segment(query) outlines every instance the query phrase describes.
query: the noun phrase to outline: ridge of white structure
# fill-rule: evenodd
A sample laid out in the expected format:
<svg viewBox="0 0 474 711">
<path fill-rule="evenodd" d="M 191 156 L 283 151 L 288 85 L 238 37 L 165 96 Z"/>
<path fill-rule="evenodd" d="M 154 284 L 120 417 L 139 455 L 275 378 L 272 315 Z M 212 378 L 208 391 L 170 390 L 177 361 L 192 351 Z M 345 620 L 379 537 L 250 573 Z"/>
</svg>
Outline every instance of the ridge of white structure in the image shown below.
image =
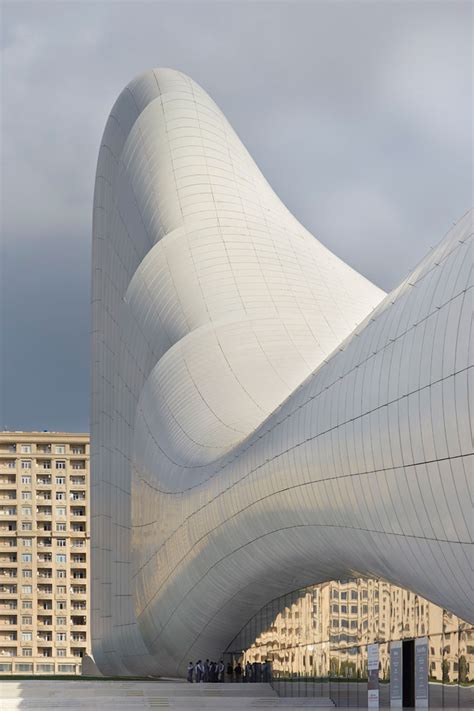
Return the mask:
<svg viewBox="0 0 474 711">
<path fill-rule="evenodd" d="M 183 675 L 188 659 L 217 658 L 244 624 L 270 599 L 309 584 L 349 576 L 381 577 L 410 589 L 468 619 L 473 619 L 468 548 L 473 533 L 468 482 L 472 452 L 468 411 L 469 342 L 472 305 L 471 212 L 462 219 L 397 290 L 388 296 L 336 257 L 297 222 L 274 193 L 218 107 L 198 85 L 177 70 L 149 70 L 128 85 L 111 110 L 100 149 L 94 199 L 93 253 L 92 474 L 93 657 L 103 673 Z"/>
</svg>

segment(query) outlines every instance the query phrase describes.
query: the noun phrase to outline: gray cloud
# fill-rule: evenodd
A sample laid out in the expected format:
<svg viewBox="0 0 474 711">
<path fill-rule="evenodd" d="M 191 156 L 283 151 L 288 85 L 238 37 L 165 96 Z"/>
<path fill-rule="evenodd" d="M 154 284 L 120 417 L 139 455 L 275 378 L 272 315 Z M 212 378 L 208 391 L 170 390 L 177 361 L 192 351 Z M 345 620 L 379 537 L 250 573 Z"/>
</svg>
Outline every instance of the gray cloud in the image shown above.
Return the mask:
<svg viewBox="0 0 474 711">
<path fill-rule="evenodd" d="M 92 196 L 96 156 L 106 117 L 118 93 L 131 78 L 150 66 L 174 66 L 196 79 L 219 104 L 277 192 L 297 217 L 332 250 L 386 290 L 394 286 L 472 203 L 471 4 L 459 2 L 177 2 L 121 2 L 3 3 L 2 43 L 3 91 L 2 329 L 3 425 L 12 428 L 88 429 L 89 262 Z"/>
</svg>

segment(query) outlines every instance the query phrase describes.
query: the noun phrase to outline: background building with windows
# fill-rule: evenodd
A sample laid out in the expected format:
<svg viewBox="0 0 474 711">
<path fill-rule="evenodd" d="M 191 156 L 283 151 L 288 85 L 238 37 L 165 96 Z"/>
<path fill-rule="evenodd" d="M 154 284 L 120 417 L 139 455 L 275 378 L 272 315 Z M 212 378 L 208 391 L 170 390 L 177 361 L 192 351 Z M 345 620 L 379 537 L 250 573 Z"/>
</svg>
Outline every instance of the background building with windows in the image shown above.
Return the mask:
<svg viewBox="0 0 474 711">
<path fill-rule="evenodd" d="M 89 435 L 48 432 L 1 432 L 0 437 L 0 674 L 80 674 L 83 657 L 90 649 L 89 618 Z"/>
</svg>

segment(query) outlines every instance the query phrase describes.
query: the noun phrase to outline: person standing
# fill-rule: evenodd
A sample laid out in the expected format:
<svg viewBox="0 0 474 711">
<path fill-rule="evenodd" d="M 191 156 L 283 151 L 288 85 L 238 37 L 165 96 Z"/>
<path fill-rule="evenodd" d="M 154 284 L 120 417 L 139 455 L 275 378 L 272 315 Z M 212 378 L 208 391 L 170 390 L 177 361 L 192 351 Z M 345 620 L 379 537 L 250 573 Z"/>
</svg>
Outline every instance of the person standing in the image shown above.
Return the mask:
<svg viewBox="0 0 474 711">
<path fill-rule="evenodd" d="M 223 660 L 220 660 L 217 670 L 218 682 L 222 683 L 224 680 L 224 674 L 225 666 Z"/>
<path fill-rule="evenodd" d="M 242 668 L 240 662 L 238 662 L 234 670 L 235 678 L 236 682 L 241 682 L 242 672 Z"/>
<path fill-rule="evenodd" d="M 187 668 L 187 680 L 189 683 L 193 683 L 194 664 L 190 661 Z"/>
<path fill-rule="evenodd" d="M 200 659 L 197 661 L 196 668 L 196 683 L 200 683 L 202 679 L 202 673 L 203 671 L 202 667 L 202 663 Z"/>
<path fill-rule="evenodd" d="M 209 659 L 206 659 L 206 660 L 203 665 L 203 682 L 209 682 L 209 674 L 210 668 L 209 663 Z"/>
</svg>

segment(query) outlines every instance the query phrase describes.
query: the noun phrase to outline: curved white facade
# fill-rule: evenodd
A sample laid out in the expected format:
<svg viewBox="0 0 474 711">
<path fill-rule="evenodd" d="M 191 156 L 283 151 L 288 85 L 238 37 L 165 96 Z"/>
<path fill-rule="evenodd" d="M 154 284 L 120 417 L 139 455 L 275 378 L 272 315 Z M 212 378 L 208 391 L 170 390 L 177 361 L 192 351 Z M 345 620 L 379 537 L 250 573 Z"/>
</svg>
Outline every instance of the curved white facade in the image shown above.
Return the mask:
<svg viewBox="0 0 474 711">
<path fill-rule="evenodd" d="M 218 656 L 245 623 L 267 600 L 304 585 L 348 575 L 379 576 L 413 590 L 471 620 L 468 548 L 471 533 L 468 482 L 471 449 L 467 393 L 471 299 L 470 217 L 468 213 L 412 275 L 389 297 L 333 255 L 307 232 L 279 201 L 217 106 L 200 87 L 178 71 L 152 70 L 139 77 L 122 92 L 109 117 L 99 155 L 94 203 L 93 291 L 92 493 L 93 575 L 93 652 L 100 669 L 109 674 L 182 674 L 189 658 Z"/>
</svg>

